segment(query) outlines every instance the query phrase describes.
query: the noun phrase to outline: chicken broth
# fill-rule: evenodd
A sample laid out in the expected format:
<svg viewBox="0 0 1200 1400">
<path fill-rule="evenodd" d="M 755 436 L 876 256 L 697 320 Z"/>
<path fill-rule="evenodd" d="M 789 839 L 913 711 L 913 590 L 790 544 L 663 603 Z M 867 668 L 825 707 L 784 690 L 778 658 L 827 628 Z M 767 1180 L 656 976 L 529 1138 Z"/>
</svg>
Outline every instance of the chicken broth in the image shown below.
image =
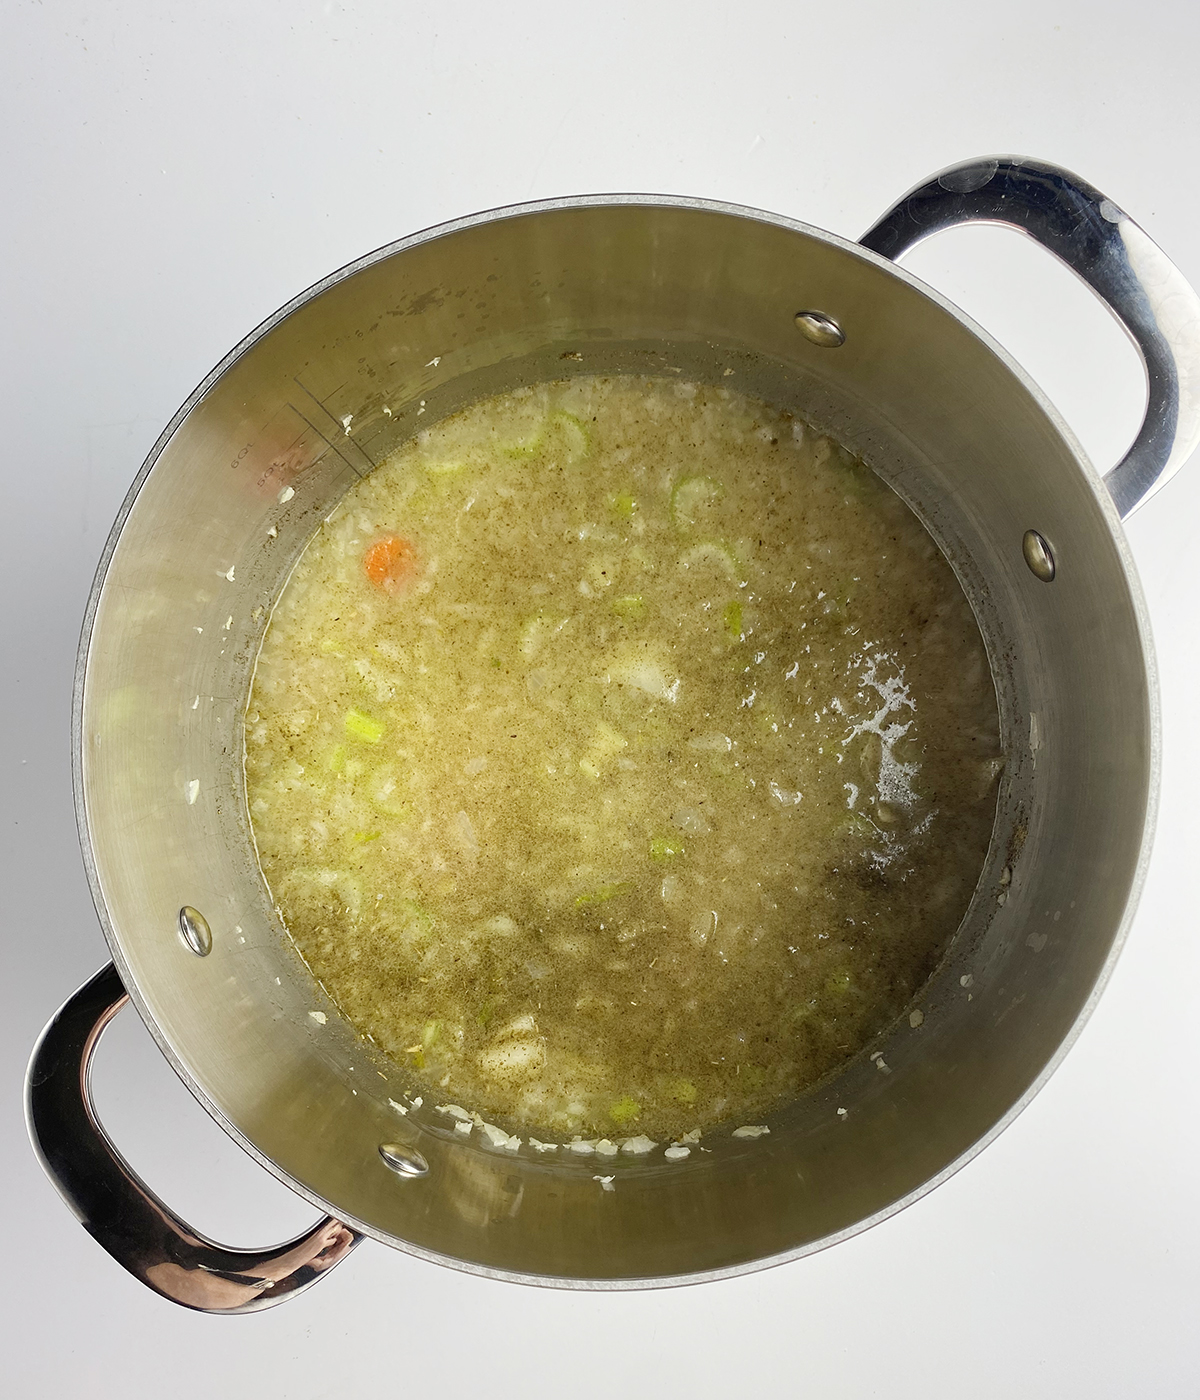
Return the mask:
<svg viewBox="0 0 1200 1400">
<path fill-rule="evenodd" d="M 675 1136 L 725 1120 L 750 1120 L 842 1066 L 903 1011 L 945 952 L 973 893 L 991 835 L 1001 759 L 995 696 L 980 633 L 953 572 L 913 513 L 867 467 L 796 418 L 724 389 L 648 378 L 582 377 L 483 401 L 422 433 L 348 493 L 307 549 L 277 605 L 261 650 L 245 723 L 247 792 L 262 871 L 298 951 L 352 1024 L 442 1098 L 552 1134 Z"/>
</svg>

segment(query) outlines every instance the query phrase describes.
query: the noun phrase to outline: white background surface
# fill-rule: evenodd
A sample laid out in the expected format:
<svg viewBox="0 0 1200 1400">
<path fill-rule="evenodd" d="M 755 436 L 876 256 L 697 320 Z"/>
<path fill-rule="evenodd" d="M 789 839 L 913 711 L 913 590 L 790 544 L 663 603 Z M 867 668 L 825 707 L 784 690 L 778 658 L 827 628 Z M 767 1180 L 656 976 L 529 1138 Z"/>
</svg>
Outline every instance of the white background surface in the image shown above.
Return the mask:
<svg viewBox="0 0 1200 1400">
<path fill-rule="evenodd" d="M 315 1397 L 407 1393 L 606 1396 L 614 1392 L 862 1397 L 1184 1397 L 1200 1392 L 1196 917 L 1196 526 L 1200 519 L 1200 460 L 1129 524 L 1162 663 L 1165 769 L 1159 840 L 1131 940 L 1098 1012 L 1050 1086 L 1003 1137 L 947 1185 L 886 1224 L 815 1258 L 736 1281 L 670 1292 L 593 1296 L 517 1288 L 447 1272 L 369 1242 L 315 1290 L 272 1313 L 211 1319 L 170 1307 L 122 1273 L 81 1230 L 42 1177 L 26 1141 L 19 1103 L 25 1060 L 44 1019 L 107 958 L 78 857 L 70 790 L 69 704 L 78 626 L 102 541 L 131 478 L 171 413 L 230 346 L 292 294 L 353 257 L 415 229 L 484 207 L 565 193 L 629 190 L 697 194 L 764 207 L 855 237 L 907 187 L 960 157 L 1015 150 L 1072 167 L 1131 212 L 1200 285 L 1199 7 L 1180 0 L 1004 0 L 986 7 L 947 0 L 616 4 L 470 3 L 62 3 L 7 0 L 0 17 L 0 149 L 3 153 L 3 484 L 8 526 L 0 552 L 0 786 L 5 1015 L 0 1026 L 0 1170 L 7 1210 L 0 1295 L 4 1385 L 15 1396 Z M 907 261 L 1004 340 L 1060 405 L 1100 465 L 1116 460 L 1133 434 L 1143 396 L 1135 355 L 1089 295 L 1034 247 L 1003 231 L 970 229 L 935 238 Z M 101 1112 L 134 1163 L 194 1224 L 236 1244 L 266 1243 L 306 1224 L 313 1213 L 230 1144 L 177 1082 L 130 1011 L 101 1048 L 96 1075 Z"/>
</svg>

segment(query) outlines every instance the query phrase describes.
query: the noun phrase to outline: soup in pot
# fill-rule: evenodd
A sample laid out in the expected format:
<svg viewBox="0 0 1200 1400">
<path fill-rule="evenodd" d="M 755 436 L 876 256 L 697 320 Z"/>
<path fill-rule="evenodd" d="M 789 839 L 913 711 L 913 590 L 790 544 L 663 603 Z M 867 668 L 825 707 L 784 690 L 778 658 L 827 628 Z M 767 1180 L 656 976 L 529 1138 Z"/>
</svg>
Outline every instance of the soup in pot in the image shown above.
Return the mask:
<svg viewBox="0 0 1200 1400">
<path fill-rule="evenodd" d="M 352 1024 L 441 1098 L 549 1135 L 678 1137 L 718 1123 L 752 1120 L 836 1070 L 905 1011 L 944 953 L 971 899 L 991 836 L 1001 759 L 995 694 L 978 626 L 952 570 L 908 506 L 861 462 L 792 415 L 719 387 L 649 378 L 584 376 L 483 401 L 421 433 L 348 493 L 304 553 L 274 612 L 259 659 L 245 722 L 247 792 L 262 871 L 298 952 Z"/>
</svg>

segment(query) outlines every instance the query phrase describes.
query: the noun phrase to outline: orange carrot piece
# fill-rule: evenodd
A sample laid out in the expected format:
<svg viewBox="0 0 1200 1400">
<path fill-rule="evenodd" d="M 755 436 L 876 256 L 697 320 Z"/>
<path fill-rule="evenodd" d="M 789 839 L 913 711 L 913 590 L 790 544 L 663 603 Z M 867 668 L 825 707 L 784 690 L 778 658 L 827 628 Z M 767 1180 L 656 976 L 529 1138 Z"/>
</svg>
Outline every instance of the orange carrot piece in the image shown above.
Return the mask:
<svg viewBox="0 0 1200 1400">
<path fill-rule="evenodd" d="M 379 540 L 367 549 L 364 556 L 364 568 L 369 581 L 387 593 L 396 593 L 410 583 L 416 572 L 416 550 L 411 542 L 397 536 L 389 535 Z"/>
</svg>

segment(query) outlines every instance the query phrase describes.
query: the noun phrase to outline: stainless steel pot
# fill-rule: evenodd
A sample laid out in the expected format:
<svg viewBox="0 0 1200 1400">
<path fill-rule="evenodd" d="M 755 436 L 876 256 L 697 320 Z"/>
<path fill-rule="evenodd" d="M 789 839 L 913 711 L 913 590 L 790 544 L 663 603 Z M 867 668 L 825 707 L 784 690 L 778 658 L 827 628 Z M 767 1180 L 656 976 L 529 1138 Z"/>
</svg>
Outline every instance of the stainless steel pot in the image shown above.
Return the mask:
<svg viewBox="0 0 1200 1400">
<path fill-rule="evenodd" d="M 562 200 L 495 211 L 418 234 L 360 260 L 295 299 L 229 354 L 174 417 L 130 491 L 104 552 L 84 624 L 75 698 L 76 795 L 84 858 L 114 963 L 68 1002 L 38 1044 L 27 1085 L 31 1133 L 51 1178 L 101 1245 L 158 1292 L 198 1309 L 235 1312 L 264 1307 L 308 1285 L 364 1235 L 465 1270 L 541 1284 L 618 1288 L 708 1280 L 799 1257 L 863 1229 L 932 1189 L 1009 1123 L 1061 1059 L 1105 983 L 1132 914 L 1148 851 L 1159 763 L 1153 662 L 1145 612 L 1119 520 L 1174 472 L 1200 439 L 1200 301 L 1145 233 L 1103 195 L 1054 166 L 1005 158 L 960 164 L 909 194 L 858 244 L 773 215 L 698 200 L 614 196 Z M 917 510 L 958 572 L 989 646 L 1008 758 L 988 861 L 954 946 L 922 997 L 920 1025 L 905 1019 L 842 1073 L 778 1114 L 757 1142 L 714 1133 L 689 1160 L 540 1157 L 462 1140 L 429 1103 L 405 1113 L 403 1072 L 373 1059 L 290 950 L 254 859 L 243 790 L 241 720 L 254 659 L 270 608 L 309 537 L 343 491 L 416 429 L 478 396 L 530 381 L 614 369 L 716 378 L 797 410 L 863 455 Z M 933 229 L 980 218 L 1018 225 L 1067 262 L 1104 297 L 1142 349 L 1151 385 L 1146 423 L 1129 455 L 1101 481 L 1038 388 L 975 325 L 889 260 Z M 197 1236 L 139 1181 L 98 1125 L 86 1088 L 90 1053 L 127 991 L 177 1071 L 216 1120 L 282 1181 L 331 1213 L 311 1234 L 265 1254 L 225 1249 Z"/>
</svg>

